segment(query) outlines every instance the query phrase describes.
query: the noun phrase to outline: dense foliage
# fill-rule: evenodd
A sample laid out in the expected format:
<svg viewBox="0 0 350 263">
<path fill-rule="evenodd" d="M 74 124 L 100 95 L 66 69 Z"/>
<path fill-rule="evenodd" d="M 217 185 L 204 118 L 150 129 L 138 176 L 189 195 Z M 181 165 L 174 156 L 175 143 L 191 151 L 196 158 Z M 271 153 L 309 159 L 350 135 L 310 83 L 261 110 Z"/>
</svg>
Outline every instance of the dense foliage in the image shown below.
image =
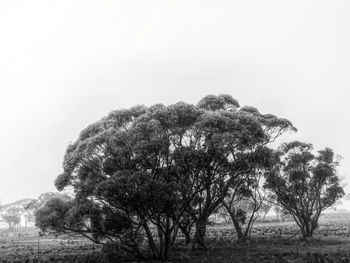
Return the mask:
<svg viewBox="0 0 350 263">
<path fill-rule="evenodd" d="M 114 245 L 140 259 L 167 259 L 169 250 L 173 247 L 179 231 L 183 232 L 188 243 L 192 242 L 194 248 L 204 248 L 207 222 L 210 216 L 222 207 L 226 207 L 232 218 L 238 222 L 237 211 L 245 216 L 249 215 L 248 226 L 245 236 L 248 235 L 259 210 L 265 202 L 265 195 L 262 188 L 262 176 L 276 169 L 276 154 L 268 145 L 285 132 L 296 130 L 289 121 L 270 114 L 263 114 L 253 107 L 240 107 L 239 103 L 229 95 L 205 96 L 197 105 L 181 102 L 168 106 L 157 104 L 149 107 L 139 106 L 128 109 L 114 111 L 99 121 L 90 125 L 80 133 L 79 138 L 67 148 L 63 164 L 64 172 L 54 181 L 58 190 L 71 189 L 74 193 L 74 198 L 70 200 L 53 198 L 37 211 L 36 223 L 43 230 L 58 233 L 77 233 L 97 243 Z M 248 205 L 242 206 L 245 201 Z"/>
</svg>

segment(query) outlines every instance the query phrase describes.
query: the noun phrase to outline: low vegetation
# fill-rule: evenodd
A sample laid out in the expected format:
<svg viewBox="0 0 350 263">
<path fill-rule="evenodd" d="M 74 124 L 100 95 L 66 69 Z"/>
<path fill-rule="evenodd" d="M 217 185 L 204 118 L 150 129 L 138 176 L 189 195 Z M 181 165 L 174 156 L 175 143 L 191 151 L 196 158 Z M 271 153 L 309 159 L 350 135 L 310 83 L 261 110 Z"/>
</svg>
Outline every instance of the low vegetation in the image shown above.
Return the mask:
<svg viewBox="0 0 350 263">
<path fill-rule="evenodd" d="M 241 242 L 237 240 L 237 236 L 231 225 L 224 225 L 208 226 L 206 240 L 208 249 L 204 251 L 192 250 L 191 246 L 186 246 L 184 235 L 179 235 L 178 240 L 170 253 L 171 262 L 213 262 L 217 263 L 230 262 L 306 262 L 314 263 L 321 262 L 348 262 L 350 247 L 350 214 L 340 214 L 321 217 L 319 227 L 315 233 L 315 238 L 307 242 L 303 241 L 297 236 L 292 236 L 299 230 L 297 225 L 294 221 L 277 222 L 257 222 L 251 233 L 249 241 Z M 54 235 L 39 235 L 39 229 L 27 228 L 28 229 L 4 230 L 0 231 L 0 251 L 1 257 L 0 262 L 123 262 L 134 262 L 134 258 L 112 246 L 99 245 L 80 237 L 63 235 L 58 238 Z"/>
</svg>

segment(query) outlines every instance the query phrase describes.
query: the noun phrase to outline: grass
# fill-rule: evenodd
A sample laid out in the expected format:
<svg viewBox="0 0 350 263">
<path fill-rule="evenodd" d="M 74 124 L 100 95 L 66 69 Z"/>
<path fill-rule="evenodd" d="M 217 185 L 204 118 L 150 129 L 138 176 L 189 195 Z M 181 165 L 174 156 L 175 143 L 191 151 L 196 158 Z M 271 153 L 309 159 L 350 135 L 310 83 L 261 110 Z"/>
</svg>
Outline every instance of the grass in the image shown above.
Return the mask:
<svg viewBox="0 0 350 263">
<path fill-rule="evenodd" d="M 177 245 L 171 253 L 170 262 L 189 262 L 194 263 L 211 262 L 215 263 L 238 262 L 274 262 L 278 263 L 287 262 L 329 263 L 350 262 L 350 216 L 340 216 L 331 218 L 322 218 L 314 240 L 306 243 L 301 241 L 298 236 L 288 239 L 299 230 L 293 222 L 271 222 L 257 223 L 254 228 L 251 240 L 243 243 L 237 242 L 234 231 L 231 226 L 220 226 L 208 227 L 207 234 L 208 251 L 193 251 L 181 241 Z M 46 236 L 39 237 L 39 230 L 35 228 L 28 229 L 18 229 L 11 231 L 4 229 L 0 230 L 0 262 L 122 262 L 122 257 L 117 258 L 101 253 L 101 248 L 86 240 L 81 238 Z"/>
</svg>

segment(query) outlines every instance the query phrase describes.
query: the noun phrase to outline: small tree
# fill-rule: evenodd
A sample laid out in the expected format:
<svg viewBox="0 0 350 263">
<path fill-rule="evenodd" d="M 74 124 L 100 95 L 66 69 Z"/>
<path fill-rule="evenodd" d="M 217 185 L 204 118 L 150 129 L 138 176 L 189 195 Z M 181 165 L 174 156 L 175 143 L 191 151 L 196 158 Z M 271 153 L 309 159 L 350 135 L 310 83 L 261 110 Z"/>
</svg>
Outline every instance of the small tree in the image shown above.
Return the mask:
<svg viewBox="0 0 350 263">
<path fill-rule="evenodd" d="M 26 211 L 23 213 L 25 228 L 29 227 L 28 226 L 28 222 L 29 223 L 35 222 L 35 218 L 33 212 L 31 211 Z"/>
<path fill-rule="evenodd" d="M 267 213 L 268 214 L 272 207 L 272 204 L 265 200 L 266 201 L 263 201 L 259 211 L 258 212 L 259 220 L 264 221 L 265 221 L 266 217 Z"/>
<path fill-rule="evenodd" d="M 11 208 L 6 211 L 6 212 L 1 215 L 2 217 L 6 222 L 9 226 L 9 229 L 12 229 L 19 225 L 21 220 L 21 215 L 22 211 L 20 209 L 16 208 Z"/>
<path fill-rule="evenodd" d="M 272 191 L 277 197 L 277 201 L 293 218 L 299 227 L 302 235 L 304 239 L 312 237 L 318 225 L 318 220 L 322 212 L 333 205 L 339 199 L 345 194 L 341 185 L 341 179 L 337 174 L 337 167 L 339 163 L 330 147 L 320 151 L 316 155 L 312 152 L 313 148 L 312 145 L 295 141 L 287 144 L 283 144 L 276 153 L 276 164 L 271 170 L 266 173 L 266 187 Z"/>
<path fill-rule="evenodd" d="M 273 151 L 267 147 L 263 147 L 257 152 L 253 159 L 249 160 L 252 167 L 251 171 L 247 173 L 236 181 L 235 185 L 236 187 L 231 188 L 228 194 L 222 203 L 223 206 L 227 211 L 231 218 L 239 240 L 245 240 L 249 238 L 252 227 L 259 216 L 259 211 L 265 203 L 268 203 L 269 194 L 263 187 L 264 179 L 264 172 L 274 164 Z"/>
<path fill-rule="evenodd" d="M 254 173 L 254 175 L 250 177 L 244 185 L 236 189 L 232 189 L 228 196 L 225 199 L 222 204 L 226 210 L 232 221 L 234 227 L 237 234 L 238 240 L 243 241 L 249 238 L 251 230 L 255 222 L 259 216 L 258 212 L 266 201 L 266 194 L 260 185 L 262 176 L 261 177 L 261 173 Z"/>
<path fill-rule="evenodd" d="M 11 229 L 15 227 L 20 225 L 22 216 L 23 216 L 25 220 L 25 224 L 26 224 L 27 214 L 26 207 L 31 203 L 32 203 L 33 199 L 21 199 L 9 204 L 4 205 L 0 207 L 1 215 L 5 221 L 9 224 L 9 228 Z"/>
<path fill-rule="evenodd" d="M 72 199 L 69 195 L 65 193 L 55 192 L 45 192 L 40 195 L 37 199 L 34 199 L 27 203 L 23 208 L 24 211 L 23 214 L 25 221 L 25 227 L 27 227 L 28 222 L 34 222 L 35 220 L 35 215 L 37 211 L 41 208 L 43 208 L 46 204 L 48 202 L 52 199 L 62 199 L 60 200 L 68 201 Z"/>
<path fill-rule="evenodd" d="M 34 199 L 25 206 L 24 208 L 27 212 L 31 212 L 31 214 L 33 214 L 39 209 L 43 207 L 44 207 L 45 204 L 52 199 L 61 199 L 65 201 L 68 201 L 72 199 L 69 195 L 65 193 L 55 192 L 44 192 L 46 193 L 42 193 L 37 199 Z"/>
</svg>

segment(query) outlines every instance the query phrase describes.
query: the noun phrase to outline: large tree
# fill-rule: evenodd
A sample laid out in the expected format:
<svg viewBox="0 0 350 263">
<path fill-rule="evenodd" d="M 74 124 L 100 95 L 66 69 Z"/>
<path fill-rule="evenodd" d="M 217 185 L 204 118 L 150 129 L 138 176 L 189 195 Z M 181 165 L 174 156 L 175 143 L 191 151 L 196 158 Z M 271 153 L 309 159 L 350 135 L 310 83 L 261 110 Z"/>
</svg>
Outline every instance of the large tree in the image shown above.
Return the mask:
<svg viewBox="0 0 350 263">
<path fill-rule="evenodd" d="M 268 153 L 266 145 L 274 141 L 283 133 L 291 130 L 296 131 L 290 121 L 275 116 L 270 114 L 263 114 L 253 107 L 240 107 L 237 101 L 228 96 L 222 95 L 220 96 L 206 96 L 198 103 L 198 107 L 205 110 L 202 118 L 198 125 L 200 133 L 199 138 L 203 143 L 197 148 L 205 157 L 205 163 L 199 171 L 201 180 L 200 183 L 205 187 L 200 193 L 200 201 L 197 207 L 198 216 L 197 214 L 196 229 L 194 239 L 195 246 L 204 247 L 204 240 L 206 229 L 206 223 L 209 217 L 225 200 L 231 192 L 241 187 L 246 181 L 247 175 L 253 175 L 261 165 L 264 158 L 264 153 Z"/>
<path fill-rule="evenodd" d="M 64 171 L 55 181 L 57 189 L 73 188 L 76 197 L 72 201 L 52 200 L 38 212 L 37 223 L 41 228 L 61 232 L 74 232 L 79 233 L 97 242 L 112 242 L 139 258 L 167 259 L 168 251 L 174 243 L 179 229 L 190 236 L 190 228 L 195 223 L 195 234 L 194 243 L 203 246 L 208 217 L 215 211 L 227 194 L 240 178 L 255 166 L 251 164 L 262 147 L 284 131 L 293 128 L 289 121 L 270 115 L 260 114 L 256 109 L 249 107 L 240 108 L 238 102 L 228 95 L 206 96 L 197 106 L 181 102 L 168 106 L 158 104 L 150 107 L 138 106 L 130 109 L 113 111 L 107 116 L 83 130 L 78 139 L 67 148 L 63 163 Z"/>
<path fill-rule="evenodd" d="M 159 104 L 147 108 L 142 106 L 124 110 L 114 111 L 98 122 L 91 125 L 82 131 L 77 141 L 68 147 L 64 160 L 64 173 L 57 178 L 56 185 L 59 190 L 69 187 L 73 187 L 75 194 L 75 199 L 69 202 L 54 200 L 38 212 L 37 223 L 41 228 L 64 232 L 77 232 L 96 242 L 113 242 L 139 259 L 166 259 L 168 252 L 175 240 L 181 218 L 198 192 L 195 188 L 200 187 L 186 176 L 188 172 L 176 164 L 186 155 L 194 160 L 195 166 L 200 165 L 194 153 L 186 148 L 190 141 L 183 139 L 202 113 L 199 109 L 192 105 L 184 103 L 178 103 L 168 107 Z M 55 215 L 61 218 L 58 223 L 55 219 Z"/>
<path fill-rule="evenodd" d="M 277 201 L 294 219 L 298 225 L 304 239 L 312 237 L 318 225 L 318 220 L 322 212 L 331 206 L 345 194 L 341 184 L 341 179 L 337 173 L 338 161 L 333 151 L 329 148 L 318 151 L 316 155 L 311 144 L 295 141 L 282 145 L 276 154 L 276 164 L 270 171 L 266 173 L 266 187 L 272 191 L 277 196 Z"/>
</svg>

